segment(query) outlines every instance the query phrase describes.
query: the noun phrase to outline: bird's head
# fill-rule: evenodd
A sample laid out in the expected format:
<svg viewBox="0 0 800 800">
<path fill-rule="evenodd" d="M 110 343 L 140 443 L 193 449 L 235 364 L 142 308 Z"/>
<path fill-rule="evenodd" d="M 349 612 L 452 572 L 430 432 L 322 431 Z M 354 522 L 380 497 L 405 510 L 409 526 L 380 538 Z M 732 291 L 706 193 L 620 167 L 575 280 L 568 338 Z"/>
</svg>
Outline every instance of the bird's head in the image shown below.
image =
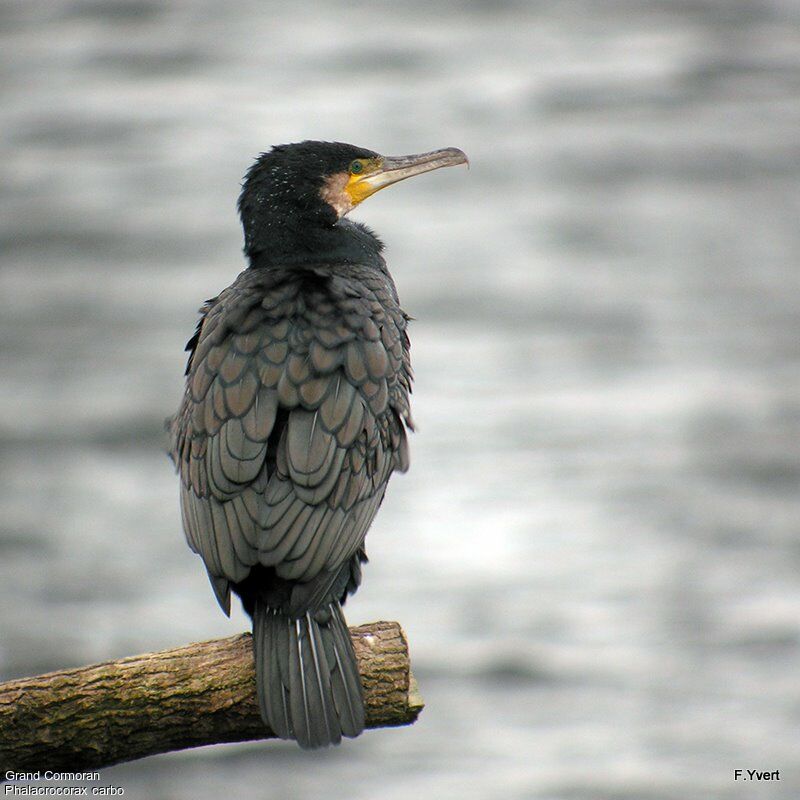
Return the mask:
<svg viewBox="0 0 800 800">
<path fill-rule="evenodd" d="M 308 233 L 315 229 L 330 227 L 366 198 L 383 188 L 406 178 L 443 167 L 468 163 L 465 154 L 454 147 L 421 154 L 398 157 L 383 156 L 375 152 L 348 144 L 333 142 L 306 141 L 301 143 L 276 146 L 259 157 L 246 174 L 239 200 L 239 210 L 245 234 L 245 251 L 251 255 L 280 237 L 279 228 Z"/>
</svg>

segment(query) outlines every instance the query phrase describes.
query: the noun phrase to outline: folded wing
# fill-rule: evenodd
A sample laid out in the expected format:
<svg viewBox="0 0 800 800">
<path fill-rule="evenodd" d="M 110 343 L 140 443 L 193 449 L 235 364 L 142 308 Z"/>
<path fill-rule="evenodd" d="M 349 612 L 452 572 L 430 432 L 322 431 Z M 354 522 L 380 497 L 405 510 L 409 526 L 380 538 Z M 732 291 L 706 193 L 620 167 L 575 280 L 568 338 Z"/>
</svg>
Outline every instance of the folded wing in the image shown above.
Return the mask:
<svg viewBox="0 0 800 800">
<path fill-rule="evenodd" d="M 407 468 L 408 393 L 411 379 L 405 348 L 405 317 L 380 294 L 392 289 L 378 285 L 369 290 L 346 279 L 255 275 L 245 271 L 233 286 L 208 304 L 191 347 L 186 394 L 173 426 L 173 455 L 182 478 L 181 500 L 184 528 L 190 547 L 202 556 L 221 606 L 228 612 L 230 584 L 242 582 L 256 564 L 274 568 L 277 577 L 300 583 L 291 601 L 296 613 L 324 602 L 343 566 L 359 551 L 393 470 Z"/>
</svg>

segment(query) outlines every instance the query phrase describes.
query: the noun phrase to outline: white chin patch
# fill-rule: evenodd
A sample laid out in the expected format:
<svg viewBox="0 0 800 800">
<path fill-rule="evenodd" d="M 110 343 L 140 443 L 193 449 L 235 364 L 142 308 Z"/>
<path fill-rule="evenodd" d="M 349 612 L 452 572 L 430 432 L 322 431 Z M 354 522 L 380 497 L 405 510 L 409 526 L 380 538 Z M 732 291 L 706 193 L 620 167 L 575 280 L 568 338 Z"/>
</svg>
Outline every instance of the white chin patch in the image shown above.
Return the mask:
<svg viewBox="0 0 800 800">
<path fill-rule="evenodd" d="M 321 198 L 332 207 L 340 218 L 347 214 L 354 206 L 349 195 L 345 190 L 350 176 L 346 173 L 337 173 L 326 178 L 320 193 Z"/>
</svg>

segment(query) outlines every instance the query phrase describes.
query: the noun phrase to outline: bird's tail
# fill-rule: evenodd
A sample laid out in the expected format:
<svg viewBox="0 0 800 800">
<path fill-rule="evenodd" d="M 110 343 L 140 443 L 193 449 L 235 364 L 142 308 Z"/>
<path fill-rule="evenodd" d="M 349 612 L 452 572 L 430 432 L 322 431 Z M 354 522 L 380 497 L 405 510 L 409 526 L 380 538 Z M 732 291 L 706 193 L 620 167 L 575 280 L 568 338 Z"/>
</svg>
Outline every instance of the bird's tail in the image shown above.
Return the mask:
<svg viewBox="0 0 800 800">
<path fill-rule="evenodd" d="M 340 605 L 336 602 L 298 618 L 289 616 L 257 602 L 253 615 L 254 647 L 258 696 L 261 715 L 268 727 L 281 739 L 294 739 L 306 750 L 339 743 L 342 736 L 355 737 L 364 730 L 365 718 L 363 695 L 354 650 Z"/>
</svg>

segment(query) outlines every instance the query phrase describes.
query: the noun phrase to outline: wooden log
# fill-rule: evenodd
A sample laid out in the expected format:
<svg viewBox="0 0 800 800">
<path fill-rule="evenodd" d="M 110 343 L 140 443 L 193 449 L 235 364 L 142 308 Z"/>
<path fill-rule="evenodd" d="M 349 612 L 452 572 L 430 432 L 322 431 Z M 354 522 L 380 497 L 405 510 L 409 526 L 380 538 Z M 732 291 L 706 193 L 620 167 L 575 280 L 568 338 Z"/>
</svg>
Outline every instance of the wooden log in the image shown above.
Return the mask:
<svg viewBox="0 0 800 800">
<path fill-rule="evenodd" d="M 256 698 L 251 634 L 237 636 L 9 682 L 0 684 L 0 763 L 3 771 L 70 770 L 95 769 L 160 753 L 211 744 L 273 737 L 260 718 Z M 377 622 L 350 629 L 364 689 L 368 728 L 412 724 L 423 707 L 411 672 L 406 638 L 398 622 Z"/>
</svg>

